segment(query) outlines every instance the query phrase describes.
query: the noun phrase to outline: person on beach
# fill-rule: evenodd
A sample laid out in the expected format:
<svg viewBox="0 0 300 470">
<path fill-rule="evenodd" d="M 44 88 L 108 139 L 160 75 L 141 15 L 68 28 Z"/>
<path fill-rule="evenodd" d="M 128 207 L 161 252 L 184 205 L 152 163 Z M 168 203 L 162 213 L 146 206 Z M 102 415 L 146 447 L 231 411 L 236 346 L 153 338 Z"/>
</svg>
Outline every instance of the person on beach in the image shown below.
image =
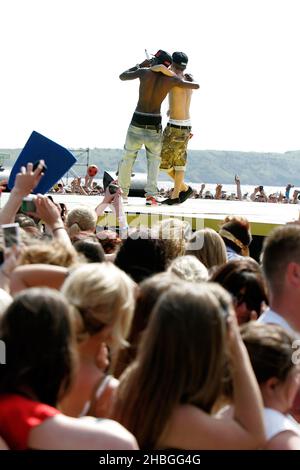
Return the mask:
<svg viewBox="0 0 300 470">
<path fill-rule="evenodd" d="M 149 66 L 161 64 L 167 67 L 171 64 L 172 60 L 171 56 L 164 51 L 159 50 L 156 54 L 154 60 L 151 61 L 147 60 L 125 71 L 120 75 L 120 79 L 124 81 L 139 78 L 140 82 L 138 102 L 130 124 L 128 130 L 125 143 L 123 156 L 119 166 L 118 177 L 118 181 L 123 193 L 123 197 L 126 202 L 130 186 L 131 175 L 134 162 L 140 149 L 144 145 L 146 150 L 148 174 L 147 177 L 147 183 L 145 188 L 147 205 L 157 205 L 156 197 L 158 192 L 157 187 L 157 181 L 159 169 L 162 143 L 161 108 L 161 104 L 171 89 L 174 87 L 181 89 L 196 89 L 200 87 L 197 83 L 188 81 L 182 77 L 174 75 L 168 76 L 162 73 L 154 73 Z"/>
<path fill-rule="evenodd" d="M 165 200 L 161 203 L 171 205 L 181 203 L 193 195 L 193 189 L 184 182 L 184 176 L 186 168 L 188 142 L 192 135 L 191 132 L 190 107 L 192 92 L 192 88 L 183 88 L 175 86 L 169 91 L 169 120 L 163 134 L 163 138 L 160 169 L 168 172 L 169 176 L 174 180 L 174 188 L 170 197 Z M 194 83 L 191 74 L 184 74 L 188 61 L 188 56 L 183 52 L 174 52 L 172 56 L 172 64 L 169 70 L 163 66 L 154 68 L 155 71 L 159 71 L 168 75 L 177 77 Z"/>
</svg>

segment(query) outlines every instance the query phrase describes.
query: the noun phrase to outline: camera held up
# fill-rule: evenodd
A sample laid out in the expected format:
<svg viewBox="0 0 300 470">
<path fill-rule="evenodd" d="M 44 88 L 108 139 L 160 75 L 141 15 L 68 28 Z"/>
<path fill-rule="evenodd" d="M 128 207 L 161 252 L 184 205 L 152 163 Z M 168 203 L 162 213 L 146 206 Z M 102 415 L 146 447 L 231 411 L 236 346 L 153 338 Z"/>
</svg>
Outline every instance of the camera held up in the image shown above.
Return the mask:
<svg viewBox="0 0 300 470">
<path fill-rule="evenodd" d="M 119 188 L 119 187 L 115 182 L 114 184 L 113 182 L 109 184 L 108 187 L 110 194 L 115 194 Z"/>
</svg>

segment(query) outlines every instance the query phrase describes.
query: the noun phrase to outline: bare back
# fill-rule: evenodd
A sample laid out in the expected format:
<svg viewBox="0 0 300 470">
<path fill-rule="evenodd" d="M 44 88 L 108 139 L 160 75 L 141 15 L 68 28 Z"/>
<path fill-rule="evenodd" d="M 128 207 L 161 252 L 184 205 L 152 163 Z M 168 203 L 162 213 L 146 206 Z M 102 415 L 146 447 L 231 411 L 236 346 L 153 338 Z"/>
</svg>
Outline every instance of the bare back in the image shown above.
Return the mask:
<svg viewBox="0 0 300 470">
<path fill-rule="evenodd" d="M 174 86 L 176 82 L 174 78 L 166 76 L 160 73 L 155 73 L 148 69 L 141 69 L 139 77 L 140 79 L 139 96 L 139 100 L 137 105 L 136 110 L 137 111 L 148 113 L 160 113 L 161 104 L 169 92 Z"/>
</svg>

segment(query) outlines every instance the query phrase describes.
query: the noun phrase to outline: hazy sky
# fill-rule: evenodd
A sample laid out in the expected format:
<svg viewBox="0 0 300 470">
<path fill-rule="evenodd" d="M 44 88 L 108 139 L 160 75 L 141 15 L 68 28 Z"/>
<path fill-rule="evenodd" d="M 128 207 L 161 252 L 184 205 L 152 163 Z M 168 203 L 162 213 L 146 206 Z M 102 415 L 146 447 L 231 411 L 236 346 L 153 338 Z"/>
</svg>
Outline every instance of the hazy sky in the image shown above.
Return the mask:
<svg viewBox="0 0 300 470">
<path fill-rule="evenodd" d="M 272 151 L 300 150 L 299 114 L 300 108 L 300 58 L 299 0 L 152 0 L 148 2 L 142 0 L 0 0 L 1 87 L 0 92 L 0 148 L 22 147 L 33 129 L 67 147 L 88 147 L 119 148 L 123 147 L 128 125 L 137 101 L 139 81 L 121 82 L 118 77 L 120 73 L 145 58 L 144 48 L 153 53 L 160 48 L 173 52 L 177 50 L 186 52 L 189 57 L 188 69 L 200 84 L 200 89 L 193 93 L 191 111 L 194 135 L 188 148 L 201 149 Z M 164 101 L 161 112 L 166 113 L 168 103 Z"/>
</svg>

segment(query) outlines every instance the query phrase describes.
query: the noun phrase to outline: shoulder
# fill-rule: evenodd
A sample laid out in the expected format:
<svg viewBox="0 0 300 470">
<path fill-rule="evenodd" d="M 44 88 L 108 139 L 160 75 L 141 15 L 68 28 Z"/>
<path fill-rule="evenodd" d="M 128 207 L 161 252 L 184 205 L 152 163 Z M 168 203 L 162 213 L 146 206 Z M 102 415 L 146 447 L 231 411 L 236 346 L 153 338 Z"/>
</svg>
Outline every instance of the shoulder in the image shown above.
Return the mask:
<svg viewBox="0 0 300 470">
<path fill-rule="evenodd" d="M 267 442 L 267 445 L 263 448 L 266 450 L 300 450 L 300 435 L 292 431 L 283 431 L 275 436 Z"/>
<path fill-rule="evenodd" d="M 220 417 L 207 413 L 195 406 L 191 405 L 181 405 L 176 408 L 171 417 L 159 442 L 159 448 L 179 448 L 189 450 L 197 449 L 214 450 L 244 450 L 257 448 L 260 444 L 260 441 L 250 433 L 248 433 L 238 421 L 229 417 Z"/>
<path fill-rule="evenodd" d="M 149 69 L 145 68 L 137 68 L 134 70 L 127 70 L 120 74 L 119 78 L 123 81 L 126 80 L 130 80 L 138 78 L 140 78 L 146 74 Z"/>
<path fill-rule="evenodd" d="M 266 432 L 267 440 L 272 440 L 277 436 L 285 432 L 291 432 L 296 433 L 300 438 L 300 427 L 298 423 L 290 416 L 283 414 L 275 409 L 269 408 L 264 408 L 264 419 Z"/>
<path fill-rule="evenodd" d="M 277 324 L 288 330 L 289 332 L 294 333 L 294 332 L 284 317 L 283 317 L 279 314 L 269 308 L 259 317 L 260 318 L 256 321 L 259 323 L 268 323 Z"/>
<path fill-rule="evenodd" d="M 115 421 L 106 419 L 97 419 L 89 417 L 81 418 L 73 418 L 63 415 L 57 415 L 31 431 L 29 445 L 31 449 L 56 450 L 134 450 L 138 448 L 134 436 L 121 425 Z"/>
<path fill-rule="evenodd" d="M 211 428 L 219 421 L 194 405 L 185 404 L 176 407 L 172 414 L 165 431 L 161 437 L 159 444 L 159 448 L 170 448 L 195 449 L 203 448 L 204 449 L 214 448 L 214 443 L 210 441 L 212 436 L 207 436 L 211 434 Z"/>
</svg>

